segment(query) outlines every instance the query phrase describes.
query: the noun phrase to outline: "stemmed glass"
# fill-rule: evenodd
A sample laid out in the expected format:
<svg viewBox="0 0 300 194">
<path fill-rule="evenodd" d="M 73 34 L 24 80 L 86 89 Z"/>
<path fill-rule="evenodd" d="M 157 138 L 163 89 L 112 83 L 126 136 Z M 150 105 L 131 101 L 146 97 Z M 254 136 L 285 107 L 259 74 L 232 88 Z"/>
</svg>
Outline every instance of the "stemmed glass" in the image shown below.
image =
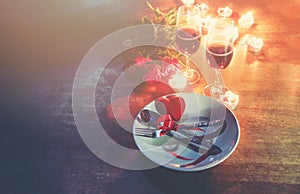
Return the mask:
<svg viewBox="0 0 300 194">
<path fill-rule="evenodd" d="M 213 18 L 209 27 L 206 42 L 206 58 L 209 66 L 215 70 L 216 77 L 214 83 L 206 86 L 204 92 L 205 95 L 213 97 L 218 100 L 224 102 L 224 96 L 228 88 L 225 86 L 221 76 L 221 70 L 226 68 L 230 63 L 232 59 L 233 55 L 234 39 L 234 23 L 232 19 L 224 17 Z"/>
<path fill-rule="evenodd" d="M 196 83 L 200 78 L 200 74 L 195 70 L 190 67 L 190 56 L 195 53 L 198 49 L 200 45 L 201 37 L 201 13 L 200 9 L 196 6 L 190 4 L 186 5 L 183 5 L 178 8 L 176 24 L 176 45 L 179 51 L 186 56 L 186 61 L 185 68 L 183 72 L 190 84 Z"/>
</svg>

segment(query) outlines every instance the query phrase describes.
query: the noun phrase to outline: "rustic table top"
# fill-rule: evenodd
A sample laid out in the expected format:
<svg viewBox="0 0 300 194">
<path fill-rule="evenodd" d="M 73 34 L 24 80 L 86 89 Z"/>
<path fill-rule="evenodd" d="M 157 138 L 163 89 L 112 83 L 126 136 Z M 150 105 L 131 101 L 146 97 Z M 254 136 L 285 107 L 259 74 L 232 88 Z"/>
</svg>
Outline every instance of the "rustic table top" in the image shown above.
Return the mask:
<svg viewBox="0 0 300 194">
<path fill-rule="evenodd" d="M 238 146 L 232 155 L 222 163 L 208 170 L 190 173 L 177 172 L 161 167 L 141 171 L 126 170 L 112 166 L 101 160 L 86 147 L 77 130 L 72 109 L 72 91 L 75 74 L 80 63 L 86 53 L 97 41 L 116 30 L 130 26 L 142 16 L 152 13 L 144 1 L 131 0 L 124 4 L 117 1 L 82 1 L 78 2 L 42 3 L 32 0 L 16 4 L 7 0 L 1 7 L 0 20 L 2 27 L 0 39 L 2 43 L 1 56 L 1 113 L 0 124 L 2 132 L 1 144 L 1 173 L 0 190 L 4 193 L 154 193 L 300 193 L 300 187 L 300 61 L 300 56 L 297 52 L 300 44 L 300 19 L 299 8 L 300 4 L 298 0 L 253 1 L 225 0 L 218 1 L 206 0 L 212 14 L 219 7 L 227 5 L 240 15 L 252 10 L 255 20 L 254 26 L 240 34 L 240 44 L 236 48 L 234 60 L 222 73 L 224 81 L 229 88 L 240 96 L 240 102 L 234 113 L 240 124 L 241 135 Z M 108 130 L 117 127 L 113 121 L 102 119 L 107 113 L 105 107 L 111 103 L 109 91 L 114 78 L 119 76 L 109 69 L 119 69 L 112 65 L 106 72 L 105 79 L 100 78 L 97 99 L 100 99 L 98 114 Z M 263 50 L 257 54 L 250 53 L 242 43 L 242 37 L 247 35 L 261 37 L 264 42 Z M 165 10 L 180 5 L 180 1 L 172 0 L 168 1 L 148 0 L 153 6 Z M 126 145 L 126 133 L 121 139 L 112 131 L 110 135 Z"/>
</svg>

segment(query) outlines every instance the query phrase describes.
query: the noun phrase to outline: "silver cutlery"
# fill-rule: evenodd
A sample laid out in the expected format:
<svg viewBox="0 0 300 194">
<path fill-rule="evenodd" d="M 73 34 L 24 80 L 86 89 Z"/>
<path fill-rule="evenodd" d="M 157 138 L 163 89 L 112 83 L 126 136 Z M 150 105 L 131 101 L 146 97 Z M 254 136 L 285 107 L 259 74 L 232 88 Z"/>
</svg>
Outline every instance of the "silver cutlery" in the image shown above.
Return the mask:
<svg viewBox="0 0 300 194">
<path fill-rule="evenodd" d="M 188 139 L 189 141 L 194 140 L 192 141 L 197 141 L 201 142 L 205 136 L 206 139 L 210 139 L 218 136 L 222 134 L 225 130 L 227 126 L 227 122 L 225 121 L 224 121 L 222 126 L 218 129 L 211 133 L 200 136 L 195 135 L 195 133 L 189 133 L 184 130 L 180 130 L 185 128 L 179 128 L 179 130 L 177 130 L 177 133 L 167 133 L 168 131 L 158 129 L 154 128 L 135 128 L 134 130 L 134 134 L 138 136 L 140 136 L 152 138 L 156 138 L 160 137 L 164 135 L 174 136 L 174 134 L 180 134 L 184 137 Z"/>
<path fill-rule="evenodd" d="M 216 130 L 212 133 L 199 136 L 198 135 L 190 136 L 192 135 L 183 131 L 167 131 L 154 129 L 144 128 L 135 128 L 134 130 L 134 134 L 138 136 L 153 138 L 158 138 L 166 135 L 172 138 L 173 138 L 182 144 L 188 146 L 186 147 L 196 152 L 203 154 L 205 153 L 213 146 L 217 147 L 218 146 L 212 144 L 212 139 L 222 134 L 225 130 L 227 126 L 227 122 L 224 122 L 222 126 L 217 130 Z M 207 147 L 205 148 L 202 147 Z"/>
<path fill-rule="evenodd" d="M 148 109 L 145 109 L 141 111 L 138 118 L 137 118 L 140 123 L 154 127 L 163 126 L 163 123 L 158 123 L 159 118 L 163 115 L 161 115 Z M 224 124 L 222 123 L 225 121 L 221 120 L 209 120 L 209 118 L 203 117 L 198 117 L 199 121 L 198 121 L 194 123 L 185 123 L 175 122 L 174 120 L 175 126 L 175 131 L 177 127 L 187 128 L 195 128 L 206 127 L 211 126 Z"/>
</svg>

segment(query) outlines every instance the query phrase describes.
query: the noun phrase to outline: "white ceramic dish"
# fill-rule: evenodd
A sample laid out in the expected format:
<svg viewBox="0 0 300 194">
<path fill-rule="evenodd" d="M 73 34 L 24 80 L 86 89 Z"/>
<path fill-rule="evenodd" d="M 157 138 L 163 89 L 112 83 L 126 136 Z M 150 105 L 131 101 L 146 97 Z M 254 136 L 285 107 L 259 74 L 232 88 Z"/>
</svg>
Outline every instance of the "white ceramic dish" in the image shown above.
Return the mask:
<svg viewBox="0 0 300 194">
<path fill-rule="evenodd" d="M 198 171 L 207 169 L 218 165 L 230 156 L 238 145 L 240 134 L 239 124 L 234 114 L 225 106 L 212 98 L 192 93 L 180 93 L 176 94 L 172 94 L 164 97 L 175 95 L 184 100 L 185 106 L 180 122 L 195 122 L 195 118 L 201 118 L 205 117 L 211 120 L 224 120 L 227 125 L 224 132 L 215 137 L 210 139 L 211 143 L 215 146 L 221 149 L 221 152 L 215 155 L 208 155 L 202 152 L 200 153 L 187 148 L 186 144 L 179 143 L 177 140 L 166 135 L 158 138 L 152 138 L 135 135 L 134 139 L 137 146 L 145 156 L 157 164 L 173 170 L 184 171 Z M 206 135 L 218 130 L 221 126 L 210 126 L 202 128 L 207 132 L 197 131 L 195 135 Z M 134 134 L 136 129 L 139 128 L 145 128 L 149 127 L 139 121 L 138 115 L 134 122 L 133 129 Z M 143 108 L 156 112 L 155 100 Z M 200 148 L 208 149 L 201 145 Z"/>
</svg>

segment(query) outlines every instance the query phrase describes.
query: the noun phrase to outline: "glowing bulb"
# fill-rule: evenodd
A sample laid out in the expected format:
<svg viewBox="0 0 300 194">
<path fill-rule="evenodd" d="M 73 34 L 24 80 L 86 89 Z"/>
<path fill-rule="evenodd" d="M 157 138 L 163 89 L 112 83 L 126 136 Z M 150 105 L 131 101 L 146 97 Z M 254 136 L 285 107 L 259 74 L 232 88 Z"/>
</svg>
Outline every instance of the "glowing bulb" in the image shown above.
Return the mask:
<svg viewBox="0 0 300 194">
<path fill-rule="evenodd" d="M 185 89 L 187 82 L 187 80 L 185 76 L 179 73 L 175 74 L 169 79 L 168 84 L 173 88 L 179 91 L 183 91 Z"/>
<path fill-rule="evenodd" d="M 250 50 L 250 51 L 254 52 L 258 52 L 261 51 L 261 50 L 263 46 L 263 40 L 260 38 L 253 37 L 249 39 L 247 43 Z"/>
<path fill-rule="evenodd" d="M 209 6 L 204 3 L 199 4 L 201 5 L 197 4 L 197 6 L 200 8 L 202 17 L 203 17 L 208 13 L 209 7 Z"/>
<path fill-rule="evenodd" d="M 225 17 L 230 17 L 231 16 L 233 11 L 232 12 L 232 8 L 231 10 L 227 5 L 226 7 L 222 8 L 224 7 L 217 8 L 219 9 L 217 11 L 220 16 Z"/>
<path fill-rule="evenodd" d="M 248 29 L 253 25 L 254 21 L 253 15 L 251 11 L 250 11 L 247 13 L 242 15 L 240 19 L 238 21 L 240 27 L 243 28 Z"/>
<path fill-rule="evenodd" d="M 190 5 L 194 4 L 195 1 L 193 0 L 182 0 L 182 3 L 186 5 Z"/>
<path fill-rule="evenodd" d="M 235 110 L 239 102 L 239 95 L 235 94 L 232 92 L 228 90 L 228 91 L 225 92 L 223 100 L 226 106 L 230 108 L 231 110 Z"/>
<path fill-rule="evenodd" d="M 201 24 L 203 28 L 203 29 L 207 31 L 210 24 L 212 18 L 210 17 L 212 16 L 207 16 L 201 20 Z"/>
</svg>

